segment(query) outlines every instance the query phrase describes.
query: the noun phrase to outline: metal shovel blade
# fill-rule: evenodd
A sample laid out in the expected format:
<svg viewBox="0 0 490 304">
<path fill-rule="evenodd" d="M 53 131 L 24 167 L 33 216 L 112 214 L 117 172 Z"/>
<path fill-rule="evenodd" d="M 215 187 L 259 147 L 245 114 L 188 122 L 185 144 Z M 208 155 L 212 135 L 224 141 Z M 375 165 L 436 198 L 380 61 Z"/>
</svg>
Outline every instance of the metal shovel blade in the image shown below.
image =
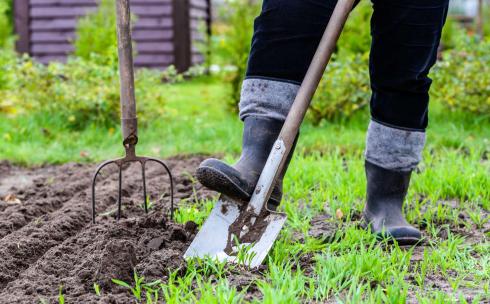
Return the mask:
<svg viewBox="0 0 490 304">
<path fill-rule="evenodd" d="M 261 265 L 275 241 L 287 218 L 286 214 L 265 210 L 260 217 L 256 219 L 254 225 L 249 225 L 245 218 L 243 202 L 238 202 L 223 195 L 221 195 L 210 215 L 186 252 L 184 256 L 186 259 L 196 257 L 202 258 L 206 257 L 215 258 L 220 261 L 224 261 L 243 264 L 251 268 L 255 268 Z"/>
<path fill-rule="evenodd" d="M 184 258 L 208 256 L 223 261 L 228 261 L 247 265 L 252 268 L 259 266 L 271 248 L 286 220 L 286 215 L 269 211 L 265 207 L 279 173 L 284 164 L 297 136 L 301 124 L 327 65 L 335 49 L 337 41 L 352 8 L 355 0 L 339 0 L 336 6 L 301 86 L 298 92 L 277 140 L 263 169 L 254 192 L 249 202 L 238 202 L 224 196 L 220 197 L 211 214 L 184 255 Z M 245 258 L 242 252 L 246 251 Z"/>
</svg>

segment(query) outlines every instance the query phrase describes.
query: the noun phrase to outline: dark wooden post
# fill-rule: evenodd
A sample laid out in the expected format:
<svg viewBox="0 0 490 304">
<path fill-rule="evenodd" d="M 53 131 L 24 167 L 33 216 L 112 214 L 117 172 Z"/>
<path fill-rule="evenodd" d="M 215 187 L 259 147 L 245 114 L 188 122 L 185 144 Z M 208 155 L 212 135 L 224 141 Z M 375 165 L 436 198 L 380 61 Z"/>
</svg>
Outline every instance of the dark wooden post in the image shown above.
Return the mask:
<svg viewBox="0 0 490 304">
<path fill-rule="evenodd" d="M 212 23 L 213 19 L 212 8 L 212 4 L 211 0 L 207 0 L 207 16 L 206 21 L 207 31 L 208 37 L 211 37 L 212 33 Z"/>
<path fill-rule="evenodd" d="M 206 30 L 207 37 L 205 37 L 207 46 L 206 50 L 206 54 L 202 54 L 206 56 L 206 57 L 205 61 L 207 73 L 210 73 L 210 69 L 212 61 L 211 56 L 212 56 L 211 52 L 213 51 L 211 49 L 212 29 L 213 16 L 212 11 L 212 5 L 211 0 L 207 0 L 207 13 L 206 22 L 207 32 Z"/>
<path fill-rule="evenodd" d="M 30 27 L 29 4 L 30 0 L 13 0 L 14 26 L 17 37 L 16 46 L 16 50 L 20 53 L 30 53 Z"/>
<path fill-rule="evenodd" d="M 190 13 L 190 5 L 189 0 L 173 0 L 173 14 L 174 46 L 174 60 L 176 69 L 180 72 L 186 71 L 192 65 L 192 51 L 191 36 Z"/>
</svg>

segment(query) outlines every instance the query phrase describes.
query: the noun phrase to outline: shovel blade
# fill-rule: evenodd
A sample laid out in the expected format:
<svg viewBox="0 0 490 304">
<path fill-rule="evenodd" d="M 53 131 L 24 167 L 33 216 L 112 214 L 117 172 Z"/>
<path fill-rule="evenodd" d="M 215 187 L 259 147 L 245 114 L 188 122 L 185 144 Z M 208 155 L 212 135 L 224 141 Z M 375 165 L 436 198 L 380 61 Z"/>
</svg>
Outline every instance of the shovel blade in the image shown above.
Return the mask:
<svg viewBox="0 0 490 304">
<path fill-rule="evenodd" d="M 266 212 L 260 219 L 261 227 L 258 234 L 250 234 L 246 241 L 240 244 L 240 237 L 235 235 L 232 231 L 240 231 L 236 226 L 240 218 L 243 214 L 242 202 L 238 202 L 222 195 L 212 210 L 210 214 L 183 257 L 187 259 L 197 257 L 201 258 L 208 257 L 224 261 L 235 263 L 242 263 L 251 268 L 255 268 L 261 265 L 279 234 L 287 218 L 286 214 L 273 212 Z M 242 246 L 246 246 L 246 257 L 238 258 L 238 251 Z M 253 227 L 238 227 L 253 230 Z"/>
</svg>

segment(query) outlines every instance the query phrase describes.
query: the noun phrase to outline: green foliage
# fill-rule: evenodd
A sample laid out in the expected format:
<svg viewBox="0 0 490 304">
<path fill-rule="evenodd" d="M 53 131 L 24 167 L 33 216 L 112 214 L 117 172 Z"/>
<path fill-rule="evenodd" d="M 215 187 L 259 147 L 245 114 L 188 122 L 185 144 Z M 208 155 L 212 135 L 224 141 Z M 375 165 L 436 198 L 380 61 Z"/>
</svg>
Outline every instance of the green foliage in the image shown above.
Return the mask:
<svg viewBox="0 0 490 304">
<path fill-rule="evenodd" d="M 192 205 L 188 206 L 184 206 L 175 211 L 175 221 L 179 223 L 185 223 L 189 221 L 193 221 L 199 225 L 202 225 L 214 206 L 214 201 L 208 200 L 198 201 Z"/>
<path fill-rule="evenodd" d="M 349 54 L 335 57 L 328 66 L 320 83 L 310 109 L 310 116 L 315 124 L 324 119 L 329 121 L 351 117 L 354 113 L 368 105 L 370 93 L 370 86 L 368 68 L 368 53 L 362 54 Z"/>
<path fill-rule="evenodd" d="M 65 304 L 65 297 L 63 293 L 63 287 L 62 284 L 59 288 L 58 299 L 58 303 L 61 304 Z"/>
<path fill-rule="evenodd" d="M 87 60 L 96 58 L 103 61 L 105 63 L 117 63 L 117 40 L 116 23 L 115 0 L 101 0 L 97 10 L 87 15 L 79 20 L 77 26 L 77 37 L 74 43 L 75 49 L 75 55 Z M 94 53 L 95 54 L 100 56 L 93 57 Z"/>
<path fill-rule="evenodd" d="M 487 37 L 487 40 L 490 35 L 490 3 L 487 3 L 487 4 L 483 6 L 483 31 L 484 37 Z"/>
<path fill-rule="evenodd" d="M 444 50 L 453 49 L 458 46 L 458 42 L 462 39 L 467 36 L 467 30 L 456 20 L 450 16 L 449 16 L 444 26 L 441 39 L 441 45 Z"/>
<path fill-rule="evenodd" d="M 12 10 L 12 6 L 13 0 L 0 0 L 0 48 L 8 47 L 13 41 L 12 37 L 13 33 L 13 25 Z"/>
<path fill-rule="evenodd" d="M 357 7 L 353 9 L 345 26 L 341 37 L 338 43 L 338 52 L 342 55 L 346 53 L 353 54 L 362 54 L 369 52 L 371 44 L 370 21 L 373 11 L 372 5 L 370 1 L 361 1 Z"/>
<path fill-rule="evenodd" d="M 199 20 L 197 28 L 199 34 L 199 38 L 195 39 L 194 46 L 203 56 L 204 59 L 202 64 L 202 68 L 206 71 L 208 71 L 210 67 L 213 62 L 213 35 L 209 35 L 208 23 L 203 20 Z"/>
<path fill-rule="evenodd" d="M 463 37 L 458 43 L 457 47 L 450 51 L 444 53 L 442 61 L 438 63 L 432 74 L 434 81 L 432 92 L 432 96 L 452 110 L 461 110 L 482 115 L 490 115 L 490 39 L 480 40 L 474 37 Z"/>
<path fill-rule="evenodd" d="M 161 281 L 157 280 L 149 283 L 145 283 L 145 277 L 139 277 L 135 270 L 133 275 L 134 283 L 134 287 L 123 281 L 116 279 L 112 279 L 112 282 L 115 284 L 125 288 L 131 291 L 132 295 L 139 301 L 141 301 L 144 294 L 150 297 L 150 301 L 154 301 L 153 294 L 153 288 L 161 283 Z M 158 301 L 158 292 L 157 294 L 156 301 Z M 145 291 L 149 291 L 146 294 Z"/>
<path fill-rule="evenodd" d="M 0 77 L 0 113 L 6 113 L 15 116 L 37 111 L 48 113 L 57 113 L 62 116 L 66 126 L 72 129 L 81 130 L 91 124 L 96 124 L 100 126 L 113 127 L 119 125 L 119 79 L 117 67 L 110 65 L 101 64 L 100 55 L 91 54 L 91 60 L 75 57 L 71 58 L 64 64 L 54 62 L 45 66 L 26 56 L 19 58 L 11 52 L 3 52 L 0 56 L 0 62 L 5 72 Z M 156 117 L 163 114 L 165 100 L 163 96 L 157 92 L 161 85 L 162 73 L 155 70 L 139 70 L 136 74 L 136 95 L 140 106 L 139 113 L 144 120 Z"/>
<path fill-rule="evenodd" d="M 240 97 L 240 91 L 242 82 L 246 71 L 248 58 L 250 50 L 253 31 L 253 25 L 255 17 L 259 14 L 261 1 L 253 0 L 226 0 L 225 8 L 226 12 L 223 17 L 228 26 L 223 32 L 219 42 L 218 51 L 225 59 L 224 65 L 230 65 L 234 67 L 234 70 L 226 74 L 225 81 L 231 84 L 231 99 L 229 105 L 235 112 L 239 108 L 237 107 Z"/>
<path fill-rule="evenodd" d="M 93 288 L 96 295 L 99 296 L 101 295 L 101 288 L 99 284 L 95 282 L 93 284 Z"/>
</svg>

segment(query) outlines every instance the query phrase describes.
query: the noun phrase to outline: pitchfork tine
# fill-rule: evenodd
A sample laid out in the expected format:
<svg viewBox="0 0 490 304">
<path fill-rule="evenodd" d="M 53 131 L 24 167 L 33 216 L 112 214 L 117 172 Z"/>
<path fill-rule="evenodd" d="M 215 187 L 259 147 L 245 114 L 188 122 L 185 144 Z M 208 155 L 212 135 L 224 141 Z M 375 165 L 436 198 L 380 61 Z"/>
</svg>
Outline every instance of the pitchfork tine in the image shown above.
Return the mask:
<svg viewBox="0 0 490 304">
<path fill-rule="evenodd" d="M 106 166 L 112 163 L 117 163 L 113 160 L 110 160 L 103 163 L 98 166 L 95 173 L 93 177 L 92 184 L 92 221 L 94 225 L 95 223 L 96 214 L 95 203 L 95 191 L 96 179 L 101 170 Z"/>
<path fill-rule="evenodd" d="M 119 186 L 118 193 L 118 207 L 117 216 L 117 220 L 120 220 L 121 215 L 122 203 L 122 164 L 120 164 L 119 169 L 119 178 L 118 182 Z"/>
<path fill-rule="evenodd" d="M 147 195 L 146 186 L 145 169 L 146 161 L 142 161 L 144 162 L 141 162 L 142 170 L 142 178 L 143 184 L 144 202 L 144 208 L 146 215 L 148 212 Z"/>
<path fill-rule="evenodd" d="M 170 183 L 170 199 L 171 203 L 170 212 L 170 219 L 173 220 L 174 210 L 174 186 L 173 177 L 171 172 L 168 166 L 163 162 L 162 161 L 155 158 L 148 158 L 148 161 L 154 161 L 158 163 L 163 166 L 167 173 L 169 177 Z"/>
</svg>

